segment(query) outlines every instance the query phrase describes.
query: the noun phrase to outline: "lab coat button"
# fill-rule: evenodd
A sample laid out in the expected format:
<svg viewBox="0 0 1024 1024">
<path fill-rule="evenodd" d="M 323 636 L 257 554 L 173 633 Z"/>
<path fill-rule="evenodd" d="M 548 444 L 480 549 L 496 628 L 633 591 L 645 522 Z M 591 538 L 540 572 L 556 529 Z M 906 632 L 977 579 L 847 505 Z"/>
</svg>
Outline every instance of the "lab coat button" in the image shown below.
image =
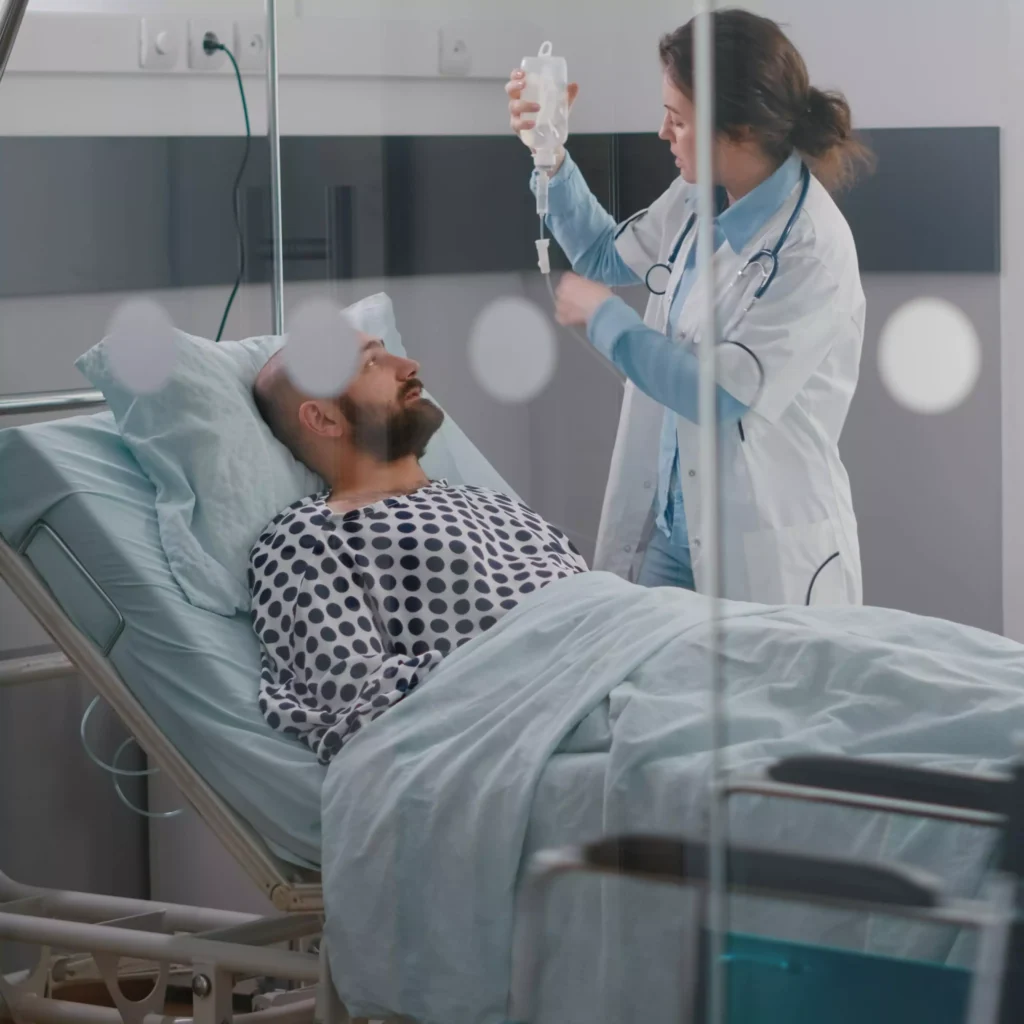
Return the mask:
<svg viewBox="0 0 1024 1024">
<path fill-rule="evenodd" d="M 689 473 L 689 478 L 690 476 L 692 478 L 696 476 L 696 470 L 690 468 Z"/>
<path fill-rule="evenodd" d="M 652 486 L 652 482 L 650 481 L 644 481 L 644 489 L 649 490 L 650 490 Z"/>
<path fill-rule="evenodd" d="M 624 550 L 627 554 L 632 552 L 632 545 L 628 544 L 624 546 Z"/>
</svg>

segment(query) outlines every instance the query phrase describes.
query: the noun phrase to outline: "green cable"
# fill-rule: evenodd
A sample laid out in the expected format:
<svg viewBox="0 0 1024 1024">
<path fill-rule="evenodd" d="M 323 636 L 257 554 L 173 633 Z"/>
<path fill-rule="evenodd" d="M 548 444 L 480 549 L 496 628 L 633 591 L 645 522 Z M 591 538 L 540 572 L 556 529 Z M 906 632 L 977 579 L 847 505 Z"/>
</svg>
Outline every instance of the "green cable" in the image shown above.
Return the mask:
<svg viewBox="0 0 1024 1024">
<path fill-rule="evenodd" d="M 245 272 L 245 249 L 240 217 L 240 186 L 249 157 L 251 144 L 251 131 L 249 115 L 245 93 L 239 67 L 233 53 L 224 45 L 218 42 L 203 44 L 208 51 L 221 50 L 227 55 L 233 67 L 241 98 L 246 130 L 244 154 L 234 182 L 232 207 L 238 246 L 238 270 L 233 287 L 225 307 L 215 340 L 219 342 L 222 338 L 228 317 Z"/>
</svg>

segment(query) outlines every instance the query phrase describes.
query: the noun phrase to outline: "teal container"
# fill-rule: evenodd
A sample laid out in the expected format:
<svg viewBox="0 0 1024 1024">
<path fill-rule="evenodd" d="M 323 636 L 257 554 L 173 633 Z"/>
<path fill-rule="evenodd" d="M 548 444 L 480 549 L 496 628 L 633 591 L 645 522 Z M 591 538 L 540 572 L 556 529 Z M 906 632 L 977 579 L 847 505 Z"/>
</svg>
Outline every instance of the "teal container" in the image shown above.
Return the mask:
<svg viewBox="0 0 1024 1024">
<path fill-rule="evenodd" d="M 806 945 L 733 933 L 727 940 L 728 1024 L 915 1024 L 965 1024 L 971 975 L 967 970 L 931 963 L 890 958 L 825 947 Z"/>
</svg>

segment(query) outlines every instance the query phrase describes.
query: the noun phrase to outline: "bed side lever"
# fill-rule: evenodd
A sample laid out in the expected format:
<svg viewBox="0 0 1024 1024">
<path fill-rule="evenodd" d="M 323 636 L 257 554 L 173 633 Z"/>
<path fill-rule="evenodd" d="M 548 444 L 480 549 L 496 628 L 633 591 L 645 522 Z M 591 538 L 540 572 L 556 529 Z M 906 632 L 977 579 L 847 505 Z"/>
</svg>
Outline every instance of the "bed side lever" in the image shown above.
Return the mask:
<svg viewBox="0 0 1024 1024">
<path fill-rule="evenodd" d="M 727 856 L 727 875 L 730 888 L 766 896 L 908 908 L 936 908 L 941 902 L 940 881 L 927 873 L 902 866 L 806 855 L 772 850 L 730 847 Z M 611 837 L 584 847 L 581 856 L 588 869 L 693 886 L 708 884 L 707 846 L 703 841 L 647 836 Z"/>
<path fill-rule="evenodd" d="M 883 762 L 826 755 L 799 755 L 779 760 L 766 771 L 773 781 L 788 784 L 945 807 L 952 807 L 996 814 L 1006 814 L 1009 800 L 1009 780 L 1003 777 L 988 775 L 976 775 L 910 767 Z"/>
</svg>

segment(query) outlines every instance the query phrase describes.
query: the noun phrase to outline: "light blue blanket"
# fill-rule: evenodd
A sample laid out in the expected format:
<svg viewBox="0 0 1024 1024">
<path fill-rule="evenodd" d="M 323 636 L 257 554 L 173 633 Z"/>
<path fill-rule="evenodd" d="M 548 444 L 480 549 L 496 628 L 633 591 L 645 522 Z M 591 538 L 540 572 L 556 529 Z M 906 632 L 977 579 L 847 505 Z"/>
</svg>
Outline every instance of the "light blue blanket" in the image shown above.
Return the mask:
<svg viewBox="0 0 1024 1024">
<path fill-rule="evenodd" d="M 395 1012 L 428 1024 L 501 1021 L 508 993 L 517 878 L 525 855 L 534 848 L 625 832 L 700 833 L 704 826 L 709 762 L 707 604 L 685 591 L 642 590 L 607 574 L 590 573 L 551 586 L 447 661 L 425 685 L 348 746 L 329 768 L 323 794 L 323 868 L 331 965 L 338 991 L 356 1016 Z M 725 604 L 724 640 L 730 770 L 752 770 L 797 751 L 838 752 L 960 770 L 999 770 L 1014 756 L 1013 733 L 1024 728 L 1024 648 L 1003 638 L 949 623 L 876 608 L 808 609 Z M 687 896 L 659 887 L 594 880 L 564 882 L 552 907 L 543 1017 L 552 1020 L 678 1019 L 677 994 Z M 894 857 L 932 869 L 960 893 L 977 886 L 990 845 L 978 831 L 759 799 L 738 799 L 730 806 L 733 839 L 857 857 Z M 914 956 L 948 957 L 954 936 L 824 910 L 733 901 L 733 928 Z"/>
</svg>

